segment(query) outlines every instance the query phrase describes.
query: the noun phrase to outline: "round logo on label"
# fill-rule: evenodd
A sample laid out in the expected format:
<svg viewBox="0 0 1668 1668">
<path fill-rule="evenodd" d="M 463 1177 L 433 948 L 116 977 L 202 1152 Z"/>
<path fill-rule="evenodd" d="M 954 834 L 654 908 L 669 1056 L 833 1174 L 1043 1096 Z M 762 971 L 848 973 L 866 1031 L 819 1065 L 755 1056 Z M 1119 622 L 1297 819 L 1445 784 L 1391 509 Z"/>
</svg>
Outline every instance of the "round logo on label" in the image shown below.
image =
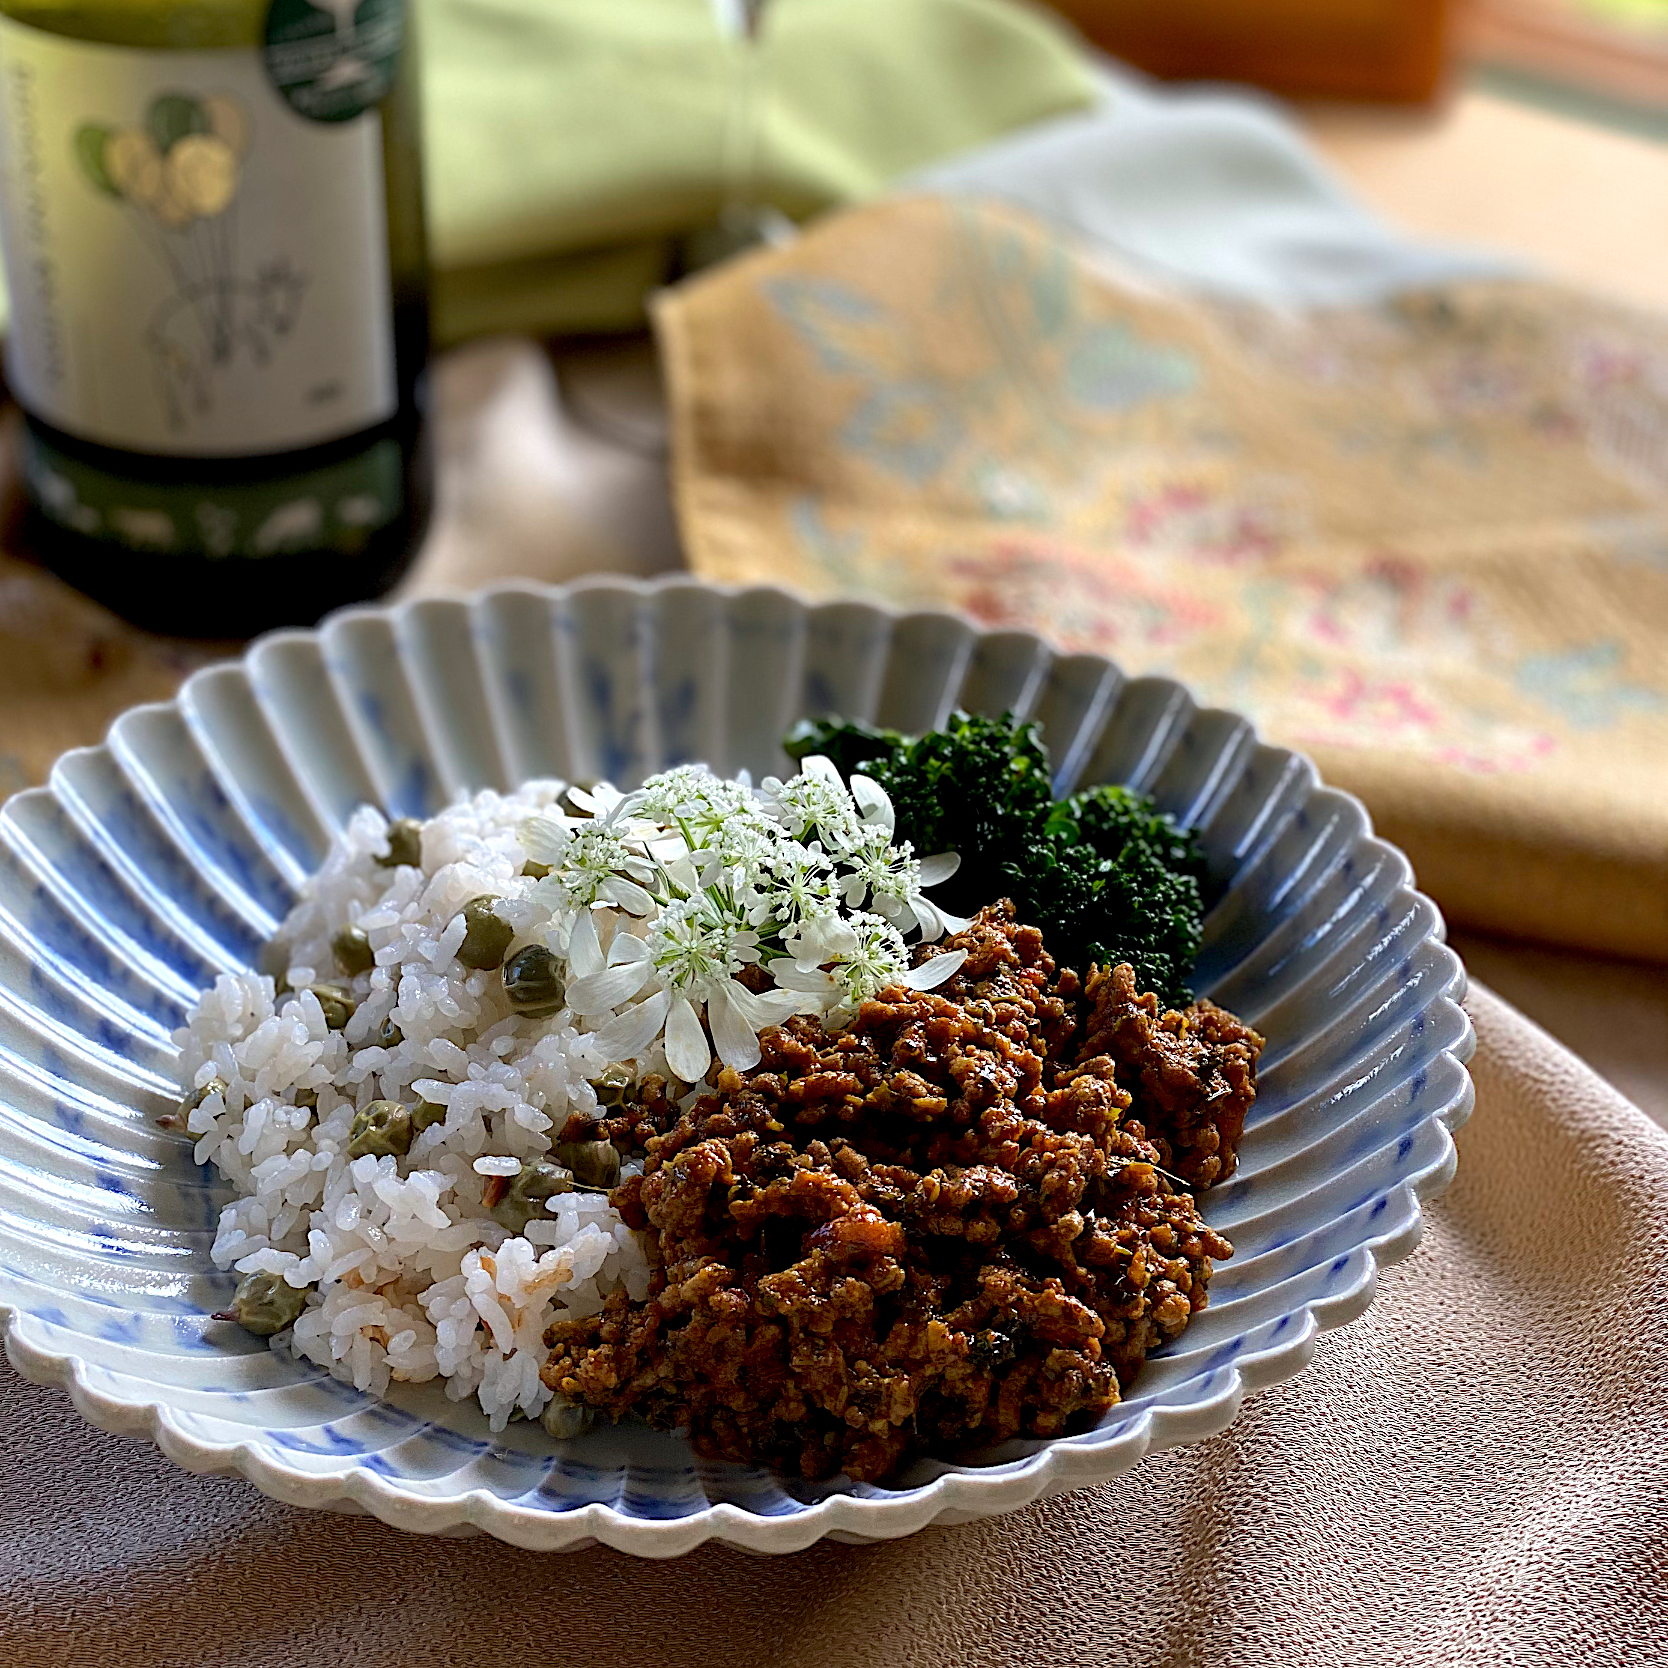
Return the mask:
<svg viewBox="0 0 1668 1668">
<path fill-rule="evenodd" d="M 392 85 L 404 39 L 404 0 L 272 0 L 266 19 L 262 56 L 267 73 L 278 92 L 299 115 L 325 123 L 347 122 L 381 101 Z"/>
</svg>

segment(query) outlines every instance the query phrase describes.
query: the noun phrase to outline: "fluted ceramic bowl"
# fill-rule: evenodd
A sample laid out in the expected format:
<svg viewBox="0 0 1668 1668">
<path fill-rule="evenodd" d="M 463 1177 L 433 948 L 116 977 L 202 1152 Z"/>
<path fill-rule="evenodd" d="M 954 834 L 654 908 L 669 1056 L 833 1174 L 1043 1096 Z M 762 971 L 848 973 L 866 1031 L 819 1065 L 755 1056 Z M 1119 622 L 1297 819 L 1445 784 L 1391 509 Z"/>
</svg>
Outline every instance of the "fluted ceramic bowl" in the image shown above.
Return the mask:
<svg viewBox="0 0 1668 1668">
<path fill-rule="evenodd" d="M 682 582 L 500 588 L 475 598 L 346 611 L 315 632 L 283 632 L 190 679 L 175 702 L 137 708 L 0 811 L 0 1324 L 12 1363 L 31 1379 L 61 1385 L 98 1427 L 148 1438 L 193 1472 L 238 1472 L 281 1501 L 373 1514 L 412 1531 L 491 1534 L 534 1549 L 600 1541 L 634 1554 L 674 1555 L 714 1537 L 757 1551 L 794 1551 L 826 1535 L 869 1541 L 996 1513 L 1121 1472 L 1151 1450 L 1202 1439 L 1230 1423 L 1245 1393 L 1301 1371 L 1321 1330 L 1348 1322 L 1371 1302 L 1378 1266 L 1407 1254 L 1421 1233 L 1421 1204 L 1454 1173 L 1453 1129 L 1471 1108 L 1462 969 L 1401 853 L 1373 836 L 1363 807 L 1232 713 L 1197 707 L 1180 685 L 941 614 L 898 615 L 857 602 L 812 607 L 774 590 L 730 591 Z M 559 1444 L 534 1425 L 492 1436 L 478 1414 L 425 1386 L 376 1401 L 210 1317 L 233 1287 L 207 1256 L 225 1188 L 152 1120 L 178 1100 L 171 1032 L 219 970 L 250 965 L 345 818 L 363 801 L 422 817 L 464 791 L 546 775 L 627 783 L 681 760 L 761 774 L 786 768 L 779 738 L 802 715 L 847 714 L 917 732 L 960 707 L 1040 718 L 1064 790 L 1099 781 L 1130 783 L 1200 832 L 1214 889 L 1197 984 L 1268 1037 L 1237 1175 L 1203 1197 L 1204 1214 L 1236 1247 L 1212 1280 L 1210 1305 L 1093 1430 L 914 1469 L 894 1487 L 804 1482 L 696 1458 L 681 1437 L 622 1425 Z"/>
</svg>

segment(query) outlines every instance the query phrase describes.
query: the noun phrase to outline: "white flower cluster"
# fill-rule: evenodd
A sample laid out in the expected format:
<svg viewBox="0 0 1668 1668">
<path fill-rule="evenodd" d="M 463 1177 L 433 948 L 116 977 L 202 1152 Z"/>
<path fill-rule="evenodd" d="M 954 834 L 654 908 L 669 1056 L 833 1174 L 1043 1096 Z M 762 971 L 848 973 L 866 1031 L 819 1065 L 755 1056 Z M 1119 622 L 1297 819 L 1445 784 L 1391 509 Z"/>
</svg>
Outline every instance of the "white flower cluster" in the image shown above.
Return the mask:
<svg viewBox="0 0 1668 1668">
<path fill-rule="evenodd" d="M 929 990 L 953 975 L 966 952 L 939 954 L 912 970 L 904 934 L 917 933 L 928 943 L 967 924 L 930 903 L 923 891 L 951 877 L 960 862 L 955 853 L 917 859 L 908 842 L 894 844 L 894 808 L 878 783 L 856 774 L 847 785 L 829 760 L 811 757 L 793 779 L 726 780 L 697 765 L 675 767 L 624 796 L 606 785 L 568 793 L 581 814 L 542 813 L 519 824 L 518 839 L 531 861 L 548 869 L 531 896 L 567 934 L 568 1005 L 610 1060 L 641 1060 L 661 1046 L 671 1073 L 692 1084 L 706 1075 L 714 1052 L 727 1065 L 745 1071 L 760 1061 L 759 1031 L 796 1013 L 811 1013 L 833 1028 L 850 1020 L 861 1002 L 892 983 Z"/>
</svg>

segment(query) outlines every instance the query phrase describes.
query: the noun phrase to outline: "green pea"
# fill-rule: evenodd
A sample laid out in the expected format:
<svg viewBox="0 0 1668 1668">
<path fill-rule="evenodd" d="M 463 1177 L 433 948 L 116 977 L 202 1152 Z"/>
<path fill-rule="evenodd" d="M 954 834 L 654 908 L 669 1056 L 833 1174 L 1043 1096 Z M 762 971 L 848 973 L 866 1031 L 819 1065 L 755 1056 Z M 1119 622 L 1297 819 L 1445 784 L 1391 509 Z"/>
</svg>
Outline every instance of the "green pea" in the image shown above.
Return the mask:
<svg viewBox="0 0 1668 1668">
<path fill-rule="evenodd" d="M 521 876 L 541 880 L 547 877 L 551 871 L 552 866 L 529 859 L 523 865 L 520 871 Z"/>
<path fill-rule="evenodd" d="M 389 848 L 387 854 L 376 859 L 378 865 L 387 868 L 402 866 L 421 866 L 421 838 L 422 824 L 415 818 L 400 818 L 389 825 L 388 834 Z"/>
<path fill-rule="evenodd" d="M 541 1424 L 552 1437 L 562 1440 L 578 1437 L 589 1428 L 594 1418 L 594 1411 L 585 1405 L 572 1402 L 558 1394 L 546 1406 L 541 1416 Z"/>
<path fill-rule="evenodd" d="M 236 1289 L 231 1310 L 223 1312 L 255 1336 L 270 1336 L 292 1325 L 306 1306 L 307 1288 L 297 1288 L 289 1284 L 280 1273 L 258 1272 L 244 1276 Z"/>
<path fill-rule="evenodd" d="M 367 934 L 358 926 L 345 926 L 332 939 L 332 949 L 337 966 L 344 975 L 351 976 L 370 971 L 376 961 Z"/>
<path fill-rule="evenodd" d="M 633 1075 L 630 1068 L 620 1063 L 614 1063 L 605 1068 L 599 1076 L 590 1080 L 600 1106 L 610 1108 L 619 1106 L 624 1103 L 633 1084 Z"/>
<path fill-rule="evenodd" d="M 547 1199 L 573 1190 L 573 1176 L 568 1170 L 556 1164 L 541 1160 L 524 1162 L 500 1199 L 491 1208 L 492 1217 L 512 1234 L 520 1234 Z"/>
<path fill-rule="evenodd" d="M 160 1116 L 156 1120 L 159 1126 L 177 1132 L 186 1140 L 194 1155 L 195 1145 L 201 1137 L 188 1128 L 189 1115 L 213 1092 L 224 1096 L 228 1089 L 227 1081 L 215 1075 L 201 1088 L 189 1092 L 181 1100 L 173 1112 Z"/>
<path fill-rule="evenodd" d="M 382 1047 L 392 1049 L 404 1041 L 404 1033 L 390 1014 L 383 1021 L 377 1033 L 377 1044 Z"/>
<path fill-rule="evenodd" d="M 425 1100 L 419 1103 L 412 1114 L 411 1123 L 413 1138 L 432 1126 L 443 1123 L 447 1115 L 447 1108 L 441 1104 Z"/>
<path fill-rule="evenodd" d="M 528 1017 L 541 1017 L 560 1010 L 565 1000 L 565 983 L 557 958 L 543 945 L 528 945 L 503 964 L 501 978 L 505 993 L 512 1007 Z"/>
<path fill-rule="evenodd" d="M 456 953 L 459 961 L 465 966 L 475 970 L 487 970 L 501 966 L 514 936 L 513 928 L 494 913 L 493 907 L 499 900 L 490 894 L 468 900 L 461 912 L 466 929 L 464 938 Z"/>
<path fill-rule="evenodd" d="M 356 1009 L 357 1003 L 342 987 L 332 984 L 322 984 L 309 987 L 321 1007 L 328 1029 L 341 1032 L 345 1028 Z"/>
<path fill-rule="evenodd" d="M 299 1108 L 316 1111 L 318 1103 L 318 1091 L 313 1088 L 304 1088 L 296 1091 L 293 1098 L 294 1105 Z"/>
<path fill-rule="evenodd" d="M 175 1115 L 179 1127 L 183 1130 L 189 1114 L 198 1107 L 212 1094 L 226 1095 L 229 1087 L 225 1079 L 216 1074 L 202 1087 L 191 1091 L 180 1102 Z M 192 1135 L 193 1140 L 198 1138 Z"/>
<path fill-rule="evenodd" d="M 356 1159 L 367 1154 L 378 1156 L 404 1156 L 409 1150 L 413 1136 L 413 1121 L 409 1109 L 397 1101 L 379 1100 L 370 1103 L 356 1114 L 353 1120 L 346 1152 L 347 1158 Z"/>
<path fill-rule="evenodd" d="M 559 1143 L 555 1150 L 556 1160 L 571 1171 L 576 1183 L 609 1190 L 618 1183 L 621 1165 L 618 1151 L 610 1140 Z"/>
</svg>

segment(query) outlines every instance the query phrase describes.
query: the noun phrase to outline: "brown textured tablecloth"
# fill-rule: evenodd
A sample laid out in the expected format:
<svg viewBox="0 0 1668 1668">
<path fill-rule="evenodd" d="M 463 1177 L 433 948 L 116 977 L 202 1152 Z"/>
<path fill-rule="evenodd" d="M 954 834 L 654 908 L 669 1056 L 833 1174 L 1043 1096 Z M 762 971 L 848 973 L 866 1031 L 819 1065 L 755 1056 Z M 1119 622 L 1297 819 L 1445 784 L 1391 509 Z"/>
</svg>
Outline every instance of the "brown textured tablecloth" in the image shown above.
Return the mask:
<svg viewBox="0 0 1668 1668">
<path fill-rule="evenodd" d="M 1376 1305 L 1355 1325 L 1321 1340 L 1314 1368 L 1254 1399 L 1232 1429 L 1203 1446 L 1155 1457 L 1113 1483 L 1009 1517 L 865 1549 L 827 1545 L 777 1562 L 711 1549 L 663 1567 L 602 1551 L 540 1557 L 486 1542 L 424 1541 L 367 1521 L 303 1512 L 264 1500 L 243 1480 L 189 1477 L 152 1449 L 86 1427 L 63 1394 L 0 1374 L 0 1650 L 8 1664 L 231 1668 L 508 1664 L 939 1664 L 1315 1665 L 1648 1664 L 1668 1658 L 1668 1460 L 1658 1430 L 1668 1383 L 1668 1138 L 1545 1035 L 1479 991 L 1478 1112 L 1460 1135 L 1461 1169 L 1414 1258 L 1386 1273 Z M 442 364 L 443 516 L 412 586 L 447 589 L 516 570 L 558 580 L 595 565 L 650 572 L 675 557 L 659 472 L 574 432 L 561 415 L 545 360 L 528 347 L 487 343 Z M 59 748 L 92 739 L 131 700 L 167 695 L 183 671 L 209 653 L 131 634 L 24 563 L 0 562 L 0 702 L 13 782 L 38 777 Z M 1637 1093 L 1668 1092 L 1658 1039 L 1668 1014 L 1660 972 L 1596 963 L 1575 984 L 1492 945 L 1487 965 Z"/>
<path fill-rule="evenodd" d="M 319 1668 L 605 1664 L 610 1668 L 994 1665 L 1004 1668 L 1451 1668 L 1652 1665 L 1668 1660 L 1668 1446 L 1660 1434 L 1668 1387 L 1668 1136 L 1513 1009 L 1479 988 L 1468 1003 L 1479 1033 L 1476 1113 L 1459 1135 L 1460 1169 L 1411 1259 L 1384 1273 L 1376 1302 L 1357 1323 L 1322 1338 L 1310 1370 L 1253 1398 L 1230 1430 L 1202 1444 L 1150 1458 L 1125 1476 L 1007 1517 L 866 1548 L 825 1544 L 780 1560 L 709 1548 L 662 1566 L 602 1550 L 540 1556 L 481 1540 L 437 1540 L 267 1502 L 242 1480 L 191 1478 L 151 1448 L 85 1427 L 61 1393 L 0 1379 L 0 1657 L 12 1667 Z"/>
</svg>

